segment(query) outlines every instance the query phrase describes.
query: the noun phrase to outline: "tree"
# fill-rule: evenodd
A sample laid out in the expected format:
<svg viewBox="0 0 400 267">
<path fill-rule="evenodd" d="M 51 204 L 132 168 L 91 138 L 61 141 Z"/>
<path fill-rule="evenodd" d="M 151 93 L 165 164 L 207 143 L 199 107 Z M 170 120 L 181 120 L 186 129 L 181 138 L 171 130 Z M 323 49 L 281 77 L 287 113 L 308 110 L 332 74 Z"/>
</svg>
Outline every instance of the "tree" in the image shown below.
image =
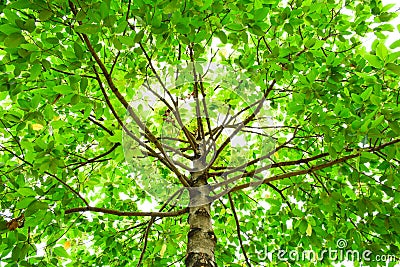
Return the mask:
<svg viewBox="0 0 400 267">
<path fill-rule="evenodd" d="M 326 266 L 337 259 L 322 254 L 325 249 L 346 249 L 358 252 L 370 251 L 369 258 L 356 258 L 351 260 L 379 266 L 375 256 L 393 255 L 392 262 L 399 260 L 400 196 L 399 53 L 392 50 L 400 46 L 399 41 L 385 46 L 385 32 L 397 30 L 388 22 L 398 14 L 390 11 L 393 5 L 383 6 L 380 0 L 346 1 L 311 1 L 294 0 L 284 4 L 276 0 L 254 1 L 105 1 L 17 0 L 1 4 L 0 49 L 1 64 L 0 113 L 1 240 L 1 262 L 10 266 L 58 266 L 60 261 L 69 266 L 269 266 L 305 265 Z M 373 31 L 377 37 L 370 52 L 362 45 L 361 38 Z M 311 259 L 288 256 L 307 250 L 323 256 Z M 140 210 L 155 205 L 158 211 Z"/>
</svg>

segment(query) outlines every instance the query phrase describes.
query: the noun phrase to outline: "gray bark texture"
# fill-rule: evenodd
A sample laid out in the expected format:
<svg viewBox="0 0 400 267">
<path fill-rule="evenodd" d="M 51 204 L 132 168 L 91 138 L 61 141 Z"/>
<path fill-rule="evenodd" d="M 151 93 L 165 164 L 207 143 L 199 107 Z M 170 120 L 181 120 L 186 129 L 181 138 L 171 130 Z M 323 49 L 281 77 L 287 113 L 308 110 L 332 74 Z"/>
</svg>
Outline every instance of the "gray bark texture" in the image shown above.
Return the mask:
<svg viewBox="0 0 400 267">
<path fill-rule="evenodd" d="M 192 172 L 191 182 L 193 182 L 192 187 L 190 190 L 190 208 L 188 220 L 190 228 L 188 235 L 187 252 L 185 263 L 187 267 L 217 267 L 214 254 L 216 243 L 217 242 L 215 234 L 213 230 L 210 210 L 211 205 L 208 200 L 209 196 L 209 191 L 207 185 L 207 178 L 204 172 Z"/>
</svg>

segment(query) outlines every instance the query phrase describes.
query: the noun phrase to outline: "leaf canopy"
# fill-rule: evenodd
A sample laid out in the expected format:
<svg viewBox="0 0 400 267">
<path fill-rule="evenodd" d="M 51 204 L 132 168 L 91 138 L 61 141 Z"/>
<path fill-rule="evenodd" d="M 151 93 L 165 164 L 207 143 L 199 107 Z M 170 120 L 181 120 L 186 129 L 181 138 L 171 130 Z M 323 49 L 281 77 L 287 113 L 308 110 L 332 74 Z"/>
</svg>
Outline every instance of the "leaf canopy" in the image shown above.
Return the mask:
<svg viewBox="0 0 400 267">
<path fill-rule="evenodd" d="M 61 260 L 66 266 L 133 266 L 140 262 L 144 266 L 183 266 L 188 228 L 184 207 L 174 206 L 174 202 L 161 203 L 141 185 L 140 174 L 149 185 L 161 179 L 181 187 L 190 172 L 178 164 L 161 160 L 157 139 L 165 136 L 167 117 L 176 120 L 167 104 L 176 98 L 182 103 L 189 99 L 210 99 L 206 103 L 210 113 L 199 121 L 207 126 L 207 118 L 218 120 L 221 114 L 233 117 L 244 109 L 240 132 L 250 145 L 247 149 L 229 145 L 219 153 L 209 170 L 210 184 L 219 184 L 239 174 L 239 182 L 231 186 L 229 195 L 223 194 L 212 203 L 214 229 L 217 237 L 216 257 L 218 266 L 245 266 L 247 260 L 255 266 L 288 266 L 277 255 L 278 250 L 302 252 L 309 249 L 317 253 L 329 248 L 338 249 L 338 239 L 346 240 L 346 248 L 362 252 L 368 250 L 375 255 L 395 255 L 391 267 L 399 257 L 400 201 L 400 128 L 399 87 L 400 63 L 399 40 L 387 45 L 386 32 L 399 32 L 399 26 L 389 24 L 398 14 L 378 0 L 347 1 L 333 0 L 294 0 L 287 3 L 276 0 L 232 1 L 173 1 L 17 0 L 0 3 L 0 197 L 0 261 L 8 266 L 58 266 Z M 250 81 L 240 97 L 228 86 L 218 91 L 215 84 L 227 85 L 223 79 L 205 84 L 204 96 L 194 97 L 195 88 L 188 86 L 167 88 L 152 107 L 142 94 L 146 82 L 166 70 L 166 66 L 178 66 L 188 62 L 215 63 L 247 76 Z M 173 138 L 187 138 L 182 142 L 163 143 L 182 150 L 191 141 L 183 126 L 190 132 L 197 132 L 198 121 L 187 119 Z M 325 257 L 319 261 L 289 260 L 290 266 L 328 266 L 335 260 Z M 372 31 L 376 37 L 370 52 L 363 46 L 362 39 Z M 22 214 L 26 220 L 11 232 L 9 222 Z M 139 137 L 131 140 L 124 126 L 128 117 L 134 123 L 129 130 Z M 138 212 L 151 206 L 169 215 Z M 246 191 L 253 178 L 263 183 Z M 224 138 L 216 142 L 215 151 L 224 146 Z M 133 112 L 150 132 L 146 132 L 135 119 Z M 369 266 L 380 266 L 383 262 L 369 261 Z M 274 119 L 272 125 L 262 120 L 266 117 Z M 125 138 L 133 147 L 127 152 Z M 258 108 L 257 116 L 246 122 Z M 155 223 L 145 231 L 151 219 Z M 142 150 L 145 145 L 149 147 L 144 154 Z M 266 144 L 274 144 L 265 151 Z"/>
</svg>

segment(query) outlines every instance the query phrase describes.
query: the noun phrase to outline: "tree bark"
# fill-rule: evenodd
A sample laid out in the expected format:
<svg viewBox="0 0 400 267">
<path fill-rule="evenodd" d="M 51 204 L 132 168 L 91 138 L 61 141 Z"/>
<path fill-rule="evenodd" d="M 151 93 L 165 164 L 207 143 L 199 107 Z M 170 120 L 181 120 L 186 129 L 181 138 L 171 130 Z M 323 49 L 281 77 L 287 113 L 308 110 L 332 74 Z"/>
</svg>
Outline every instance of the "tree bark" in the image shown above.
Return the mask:
<svg viewBox="0 0 400 267">
<path fill-rule="evenodd" d="M 211 205 L 209 202 L 209 188 L 207 185 L 207 178 L 203 171 L 198 172 L 193 172 L 191 179 L 193 187 L 190 190 L 190 207 L 188 221 L 190 228 L 188 235 L 187 252 L 185 263 L 187 267 L 216 267 L 217 265 L 215 259 L 214 253 L 217 240 L 212 226 L 211 215 L 210 208 L 211 210 Z"/>
</svg>

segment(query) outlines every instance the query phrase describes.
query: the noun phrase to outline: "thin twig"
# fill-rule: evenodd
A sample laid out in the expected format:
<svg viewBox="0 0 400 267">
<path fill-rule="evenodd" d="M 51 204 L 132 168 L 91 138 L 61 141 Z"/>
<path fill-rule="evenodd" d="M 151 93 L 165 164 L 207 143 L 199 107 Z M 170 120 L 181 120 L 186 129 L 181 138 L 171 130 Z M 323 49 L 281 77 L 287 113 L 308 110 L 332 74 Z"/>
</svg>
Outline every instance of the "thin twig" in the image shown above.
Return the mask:
<svg viewBox="0 0 400 267">
<path fill-rule="evenodd" d="M 281 180 L 287 178 L 305 174 L 315 171 L 330 167 L 346 161 L 360 156 L 362 152 L 357 152 L 357 153 L 345 156 L 341 158 L 336 159 L 323 164 L 317 165 L 307 169 L 303 170 L 295 171 L 269 177 L 263 180 L 262 183 L 265 184 L 272 181 Z M 226 190 L 212 197 L 216 199 L 225 194 L 229 192 L 233 192 L 247 188 L 255 184 L 250 182 L 251 183 L 247 183 L 233 187 L 232 189 Z M 400 142 L 400 139 L 397 139 L 381 145 L 377 147 L 366 150 L 366 152 L 372 152 L 380 150 L 387 146 L 395 144 Z M 214 189 L 226 185 L 225 181 L 218 184 L 212 185 L 210 189 Z M 249 172 L 249 174 L 253 175 L 259 172 L 256 171 L 252 171 L 254 172 Z M 248 177 L 248 175 L 239 177 L 239 178 L 244 177 Z"/>
<path fill-rule="evenodd" d="M 88 206 L 86 207 L 82 207 L 72 208 L 65 211 L 65 214 L 68 214 L 72 213 L 89 211 L 115 215 L 120 216 L 140 216 L 144 217 L 145 216 L 166 217 L 174 217 L 188 213 L 189 209 L 190 208 L 184 208 L 176 211 L 168 212 L 153 212 L 133 211 L 133 212 L 114 210 L 105 208 L 101 208 L 97 207 Z"/>
<path fill-rule="evenodd" d="M 45 171 L 44 173 L 52 177 L 62 184 L 68 189 L 82 200 L 85 204 L 85 205 L 89 206 L 89 204 L 79 193 L 79 192 L 74 189 L 69 185 L 65 182 L 63 181 L 55 175 L 49 172 Z M 27 161 L 22 157 L 21 157 L 5 147 L 0 145 L 0 149 L 1 148 L 6 151 L 13 155 L 30 166 L 33 167 L 33 164 Z"/>
<path fill-rule="evenodd" d="M 247 254 L 243 246 L 243 243 L 241 235 L 241 231 L 239 221 L 232 198 L 230 193 L 228 193 L 228 196 L 230 204 L 234 217 L 236 226 L 237 234 L 242 252 L 245 258 L 246 264 L 250 267 L 252 266 L 249 261 Z"/>
<path fill-rule="evenodd" d="M 145 253 L 146 251 L 150 229 L 155 220 L 155 218 L 156 217 L 152 216 L 146 228 L 146 230 L 143 238 L 144 240 L 143 248 L 142 249 L 139 260 L 137 266 L 138 267 L 140 267 Z"/>
</svg>

